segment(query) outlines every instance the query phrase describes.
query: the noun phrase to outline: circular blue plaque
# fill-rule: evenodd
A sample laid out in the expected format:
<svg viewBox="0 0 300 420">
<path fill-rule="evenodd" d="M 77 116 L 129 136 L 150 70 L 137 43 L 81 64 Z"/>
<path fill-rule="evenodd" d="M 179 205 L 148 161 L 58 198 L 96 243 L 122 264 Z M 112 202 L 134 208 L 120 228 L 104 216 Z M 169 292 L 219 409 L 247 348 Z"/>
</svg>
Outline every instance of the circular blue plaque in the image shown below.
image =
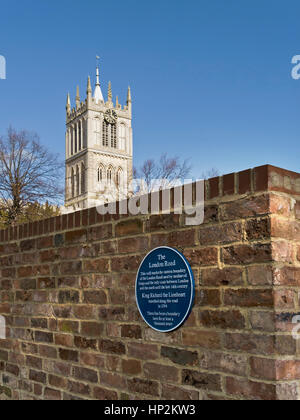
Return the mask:
<svg viewBox="0 0 300 420">
<path fill-rule="evenodd" d="M 138 308 L 143 319 L 154 330 L 165 333 L 173 331 L 180 327 L 186 320 L 190 314 L 193 305 L 195 293 L 195 285 L 193 273 L 189 264 L 185 257 L 175 249 L 167 247 L 160 247 L 153 250 L 145 257 L 140 266 L 136 280 L 136 299 Z"/>
</svg>

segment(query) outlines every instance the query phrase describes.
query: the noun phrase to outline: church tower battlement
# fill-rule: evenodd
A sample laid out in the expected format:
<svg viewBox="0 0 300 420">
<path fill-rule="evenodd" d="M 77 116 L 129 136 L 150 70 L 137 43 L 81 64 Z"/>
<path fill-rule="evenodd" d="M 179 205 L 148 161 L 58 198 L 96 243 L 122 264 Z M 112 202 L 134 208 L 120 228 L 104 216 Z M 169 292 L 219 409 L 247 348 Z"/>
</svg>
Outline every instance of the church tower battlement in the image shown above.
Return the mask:
<svg viewBox="0 0 300 420">
<path fill-rule="evenodd" d="M 99 68 L 97 64 L 95 89 L 93 95 L 90 76 L 87 83 L 86 99 L 83 103 L 80 98 L 79 87 L 77 87 L 75 102 L 75 107 L 71 108 L 71 99 L 68 93 L 66 108 L 66 170 L 65 209 L 70 211 L 92 207 L 102 202 L 106 203 L 127 198 L 129 193 L 129 184 L 132 178 L 132 162 L 133 150 L 132 127 L 132 103 L 130 86 L 128 89 L 126 105 L 122 107 L 117 96 L 114 105 L 111 84 L 109 81 L 107 101 L 105 102 L 100 85 Z"/>
</svg>

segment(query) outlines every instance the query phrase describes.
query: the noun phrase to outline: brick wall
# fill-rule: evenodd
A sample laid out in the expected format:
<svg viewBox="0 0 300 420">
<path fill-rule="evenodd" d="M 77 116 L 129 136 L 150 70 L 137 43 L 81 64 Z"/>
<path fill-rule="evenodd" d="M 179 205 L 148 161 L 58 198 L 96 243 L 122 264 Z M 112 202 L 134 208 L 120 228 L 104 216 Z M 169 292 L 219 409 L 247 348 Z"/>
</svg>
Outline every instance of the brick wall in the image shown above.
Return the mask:
<svg viewBox="0 0 300 420">
<path fill-rule="evenodd" d="M 296 341 L 291 335 L 293 315 L 299 313 L 300 261 L 300 201 L 300 175 L 270 165 L 206 181 L 205 223 L 196 227 L 186 227 L 182 215 L 124 216 L 100 216 L 92 209 L 0 232 L 0 312 L 7 320 L 7 340 L 0 340 L 0 399 L 264 399 L 299 399 L 300 363 Z M 175 332 L 163 334 L 151 330 L 142 320 L 136 307 L 134 290 L 136 273 L 142 259 L 151 249 L 161 245 L 168 245 L 183 252 L 191 264 L 196 280 L 196 300 L 192 313 L 185 325 Z"/>
</svg>

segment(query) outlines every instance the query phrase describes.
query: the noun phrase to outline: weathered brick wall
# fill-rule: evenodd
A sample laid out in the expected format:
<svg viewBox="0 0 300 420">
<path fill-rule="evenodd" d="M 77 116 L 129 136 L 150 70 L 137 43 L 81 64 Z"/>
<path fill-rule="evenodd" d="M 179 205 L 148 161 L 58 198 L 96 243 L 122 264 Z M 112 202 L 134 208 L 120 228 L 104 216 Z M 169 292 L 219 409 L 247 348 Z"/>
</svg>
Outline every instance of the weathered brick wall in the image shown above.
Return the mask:
<svg viewBox="0 0 300 420">
<path fill-rule="evenodd" d="M 300 195 L 300 175 L 269 166 L 256 169 L 209 180 L 206 184 L 205 223 L 196 227 L 185 227 L 184 216 L 175 215 L 137 216 L 100 216 L 92 209 L 0 232 L 0 314 L 7 319 L 7 340 L 0 340 L 0 398 L 25 399 L 299 399 L 300 362 L 296 342 L 291 335 L 293 315 L 299 313 L 300 261 L 300 205 L 297 201 Z M 182 328 L 172 333 L 164 334 L 153 331 L 142 321 L 135 303 L 135 277 L 140 262 L 151 249 L 161 245 L 168 245 L 183 252 L 191 264 L 196 280 L 196 300 L 191 316 Z"/>
</svg>

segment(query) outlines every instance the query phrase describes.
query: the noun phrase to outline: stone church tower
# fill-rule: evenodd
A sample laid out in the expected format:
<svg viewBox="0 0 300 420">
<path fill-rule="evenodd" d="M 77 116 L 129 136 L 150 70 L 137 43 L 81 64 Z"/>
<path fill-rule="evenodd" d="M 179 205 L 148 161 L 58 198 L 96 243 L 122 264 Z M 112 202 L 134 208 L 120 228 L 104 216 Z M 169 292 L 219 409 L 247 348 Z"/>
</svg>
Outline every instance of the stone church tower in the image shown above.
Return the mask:
<svg viewBox="0 0 300 420">
<path fill-rule="evenodd" d="M 90 78 L 88 78 L 86 100 L 81 103 L 78 86 L 76 97 L 76 108 L 71 108 L 70 96 L 68 93 L 66 109 L 66 175 L 65 210 L 70 211 L 92 207 L 128 197 L 128 188 L 132 178 L 132 164 L 133 146 L 131 122 L 132 118 L 132 104 L 130 87 L 128 90 L 126 106 L 120 106 L 117 96 L 115 105 L 113 101 L 111 83 L 109 83 L 107 103 L 104 101 L 99 80 L 99 68 L 97 65 L 95 90 L 93 96 Z"/>
</svg>

